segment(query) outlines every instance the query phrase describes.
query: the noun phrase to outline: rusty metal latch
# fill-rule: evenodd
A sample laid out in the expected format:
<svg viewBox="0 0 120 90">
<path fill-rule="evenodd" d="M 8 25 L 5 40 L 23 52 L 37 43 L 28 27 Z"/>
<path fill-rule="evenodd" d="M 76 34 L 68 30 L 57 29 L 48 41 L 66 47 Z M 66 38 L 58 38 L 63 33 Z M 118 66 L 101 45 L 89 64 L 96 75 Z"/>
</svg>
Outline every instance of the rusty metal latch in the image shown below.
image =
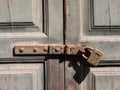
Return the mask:
<svg viewBox="0 0 120 90">
<path fill-rule="evenodd" d="M 26 45 L 18 45 L 14 47 L 14 55 L 56 55 L 54 54 L 61 55 L 82 55 L 87 61 L 89 63 L 95 66 L 97 66 L 100 61 L 101 57 L 103 56 L 103 52 L 97 49 L 84 45 L 68 45 L 52 44 L 42 44 L 40 45 L 36 45 L 32 46 Z M 86 55 L 86 53 L 88 53 L 89 51 L 89 55 Z"/>
</svg>

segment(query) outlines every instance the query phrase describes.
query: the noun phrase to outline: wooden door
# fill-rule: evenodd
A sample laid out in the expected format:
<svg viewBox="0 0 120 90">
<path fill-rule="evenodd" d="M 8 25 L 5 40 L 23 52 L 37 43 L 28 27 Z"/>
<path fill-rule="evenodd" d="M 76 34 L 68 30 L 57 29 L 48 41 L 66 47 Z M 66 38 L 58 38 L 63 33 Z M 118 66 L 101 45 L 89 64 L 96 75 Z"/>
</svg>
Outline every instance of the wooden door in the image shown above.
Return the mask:
<svg viewBox="0 0 120 90">
<path fill-rule="evenodd" d="M 66 0 L 67 3 L 66 8 L 67 6 L 66 12 L 67 21 L 66 19 L 67 24 L 66 28 L 67 36 L 66 35 L 67 40 L 67 44 L 73 43 L 76 44 L 81 43 L 89 45 L 96 48 L 101 49 L 104 53 L 104 55 L 101 62 L 100 63 L 97 67 L 90 67 L 86 65 L 75 63 L 70 64 L 67 60 L 65 64 L 66 68 L 65 78 L 66 76 L 66 90 L 119 90 L 120 88 L 119 84 L 120 82 L 120 72 L 119 74 L 120 66 L 119 68 L 120 62 L 120 54 L 119 56 L 120 50 L 120 19 L 120 1 L 118 0 Z"/>
<path fill-rule="evenodd" d="M 15 45 L 35 45 L 53 43 L 58 43 L 63 44 L 63 0 L 12 0 L 0 0 L 0 90 L 63 90 L 64 88 L 64 63 L 60 63 L 60 59 L 54 59 L 43 56 L 15 56 L 13 53 L 13 49 Z"/>
</svg>

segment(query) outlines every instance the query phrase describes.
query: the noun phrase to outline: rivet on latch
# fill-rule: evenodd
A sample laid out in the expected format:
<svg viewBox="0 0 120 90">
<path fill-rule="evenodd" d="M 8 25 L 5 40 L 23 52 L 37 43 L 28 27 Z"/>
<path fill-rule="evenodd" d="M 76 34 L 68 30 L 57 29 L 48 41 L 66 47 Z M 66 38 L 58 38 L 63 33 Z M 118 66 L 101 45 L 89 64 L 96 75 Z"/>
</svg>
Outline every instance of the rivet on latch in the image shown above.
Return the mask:
<svg viewBox="0 0 120 90">
<path fill-rule="evenodd" d="M 55 48 L 55 52 L 59 52 L 60 50 L 60 48 Z"/>
<path fill-rule="evenodd" d="M 64 50 L 65 46 L 63 45 L 50 45 L 49 48 L 49 54 L 64 54 Z"/>
<path fill-rule="evenodd" d="M 23 53 L 25 49 L 22 47 L 19 49 L 20 54 L 21 53 Z"/>
<path fill-rule="evenodd" d="M 43 51 L 46 52 L 49 50 L 46 48 L 44 48 Z"/>
<path fill-rule="evenodd" d="M 73 54 L 75 52 L 75 48 L 70 48 L 70 50 Z"/>
<path fill-rule="evenodd" d="M 36 53 L 38 50 L 38 48 L 34 48 L 33 51 L 34 52 Z"/>
</svg>

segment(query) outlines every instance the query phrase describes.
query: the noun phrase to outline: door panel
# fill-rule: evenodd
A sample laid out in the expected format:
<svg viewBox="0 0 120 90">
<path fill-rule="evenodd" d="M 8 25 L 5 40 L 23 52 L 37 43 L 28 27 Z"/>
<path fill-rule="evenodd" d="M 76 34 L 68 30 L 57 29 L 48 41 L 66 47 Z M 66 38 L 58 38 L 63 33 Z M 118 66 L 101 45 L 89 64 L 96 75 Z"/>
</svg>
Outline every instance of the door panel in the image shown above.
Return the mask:
<svg viewBox="0 0 120 90">
<path fill-rule="evenodd" d="M 120 30 L 119 13 L 119 0 L 98 0 L 77 0 L 73 2 L 75 3 L 71 2 L 73 1 L 68 1 L 69 6 L 68 7 L 69 14 L 68 12 L 67 16 L 67 30 L 69 30 L 65 33 L 67 33 L 67 43 L 81 43 L 86 44 L 99 49 L 103 51 L 104 53 L 104 55 L 102 59 L 105 61 L 109 61 L 118 60 L 118 62 L 120 57 L 119 53 L 120 49 L 119 47 L 120 43 Z M 73 5 L 74 7 L 74 8 L 72 7 Z M 73 28 L 74 26 L 74 30 Z M 112 52 L 112 56 L 111 54 Z"/>
<path fill-rule="evenodd" d="M 113 0 L 115 1 L 111 0 L 100 0 L 102 1 L 97 0 L 93 0 L 92 5 L 94 12 L 94 25 L 97 26 L 120 26 L 120 21 L 119 23 L 120 19 L 119 16 L 120 18 L 120 10 L 119 12 L 120 5 L 120 1 L 118 0 Z"/>
<path fill-rule="evenodd" d="M 120 88 L 119 81 L 120 83 L 120 71 L 119 73 L 120 67 L 111 67 L 113 66 L 109 67 L 89 67 L 82 65 L 82 64 L 78 66 L 78 65 L 73 62 L 70 68 L 70 64 L 67 60 L 66 62 L 66 69 L 65 69 L 66 71 L 65 76 L 66 74 L 65 78 L 66 76 L 66 90 L 71 90 L 69 89 L 74 90 L 119 90 Z"/>
<path fill-rule="evenodd" d="M 94 0 L 80 0 L 80 27 L 79 42 L 88 44 L 89 45 L 96 48 L 103 50 L 104 53 L 103 60 L 109 61 L 107 60 L 119 60 L 120 57 L 118 53 L 119 53 L 119 46 L 120 42 L 119 38 L 120 33 L 119 32 L 119 24 L 120 26 L 119 17 L 119 1 L 117 0 L 114 1 L 110 0 L 100 0 L 102 1 Z M 111 54 L 112 51 L 112 56 Z M 82 4 L 83 3 L 85 4 Z M 103 3 L 105 4 L 102 4 Z"/>
<path fill-rule="evenodd" d="M 81 85 L 81 90 L 119 90 L 120 88 L 119 81 L 120 83 L 120 73 L 119 72 L 120 68 L 118 67 L 99 67 L 97 68 L 90 68 L 90 71 L 87 76 L 83 83 Z"/>
<path fill-rule="evenodd" d="M 47 23 L 50 23 L 46 25 L 48 26 L 46 28 L 50 30 L 47 32 L 50 40 L 50 43 L 59 43 L 63 42 L 64 37 L 63 36 L 63 25 L 64 27 L 63 22 L 63 0 L 48 0 L 48 7 L 49 5 L 48 9 L 48 13 L 46 13 L 49 19 L 48 19 Z"/>
<path fill-rule="evenodd" d="M 10 20 L 8 12 L 9 12 L 7 0 L 1 0 L 0 3 L 3 5 L 0 5 L 0 12 L 1 10 L 0 18 L 0 22 L 4 22 L 2 23 L 6 22 L 10 22 Z"/>
<path fill-rule="evenodd" d="M 1 3 L 0 7 L 1 7 L 0 24 L 1 26 L 5 25 L 10 26 L 29 26 L 33 27 L 33 26 L 38 28 L 40 32 L 41 30 L 42 32 L 43 22 L 42 24 L 43 20 L 43 16 L 42 11 L 43 9 L 42 0 L 1 0 L 0 3 Z"/>
<path fill-rule="evenodd" d="M 42 63 L 39 63 L 35 64 L 1 64 L 0 67 L 0 86 L 1 90 L 44 90 L 44 68 Z"/>
</svg>

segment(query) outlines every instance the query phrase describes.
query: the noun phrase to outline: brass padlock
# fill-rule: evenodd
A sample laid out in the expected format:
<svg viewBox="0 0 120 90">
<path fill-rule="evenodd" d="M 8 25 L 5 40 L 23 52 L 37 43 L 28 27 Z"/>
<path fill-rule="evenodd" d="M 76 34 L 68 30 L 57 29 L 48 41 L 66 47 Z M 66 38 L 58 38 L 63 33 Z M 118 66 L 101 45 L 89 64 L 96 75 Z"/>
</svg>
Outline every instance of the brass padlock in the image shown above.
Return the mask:
<svg viewBox="0 0 120 90">
<path fill-rule="evenodd" d="M 85 48 L 90 51 L 90 56 L 88 57 L 84 55 L 86 54 L 81 55 L 88 60 L 87 61 L 87 62 L 95 66 L 97 66 L 100 61 L 101 57 L 103 56 L 103 52 L 97 49 L 89 47 Z"/>
</svg>

